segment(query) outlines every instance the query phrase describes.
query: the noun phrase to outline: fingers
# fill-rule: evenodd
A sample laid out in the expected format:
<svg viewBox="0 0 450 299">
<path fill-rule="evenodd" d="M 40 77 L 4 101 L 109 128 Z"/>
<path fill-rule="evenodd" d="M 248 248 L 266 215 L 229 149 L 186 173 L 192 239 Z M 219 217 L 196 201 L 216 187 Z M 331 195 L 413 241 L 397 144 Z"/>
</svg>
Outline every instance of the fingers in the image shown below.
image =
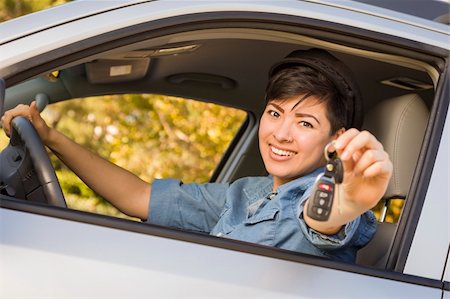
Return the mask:
<svg viewBox="0 0 450 299">
<path fill-rule="evenodd" d="M 381 174 L 388 174 L 392 172 L 392 164 L 387 153 L 385 152 L 382 144 L 368 131 L 360 131 L 356 129 L 350 129 L 339 136 L 334 145 L 339 156 L 343 162 L 345 171 L 348 172 L 353 172 L 354 175 L 363 175 L 368 177 L 372 177 Z"/>
<path fill-rule="evenodd" d="M 7 136 L 10 136 L 11 132 L 11 122 L 15 116 L 21 116 L 25 117 L 31 121 L 33 121 L 33 118 L 36 119 L 36 117 L 40 117 L 36 105 L 35 101 L 33 101 L 31 105 L 31 106 L 20 104 L 15 107 L 12 109 L 5 112 L 1 119 L 2 126 Z"/>
<path fill-rule="evenodd" d="M 383 150 L 383 146 L 370 132 L 366 131 L 361 131 L 361 132 L 356 129 L 350 129 L 342 134 L 336 141 L 335 146 L 342 160 L 347 160 L 351 158 L 355 153 L 368 149 Z"/>
<path fill-rule="evenodd" d="M 392 164 L 389 158 L 387 153 L 385 151 L 375 150 L 366 150 L 362 155 L 356 162 L 354 166 L 353 171 L 355 175 L 362 175 L 365 177 L 373 177 L 384 174 L 390 174 L 392 171 Z"/>
<path fill-rule="evenodd" d="M 27 107 L 26 105 L 20 104 L 14 108 L 5 112 L 1 119 L 3 128 L 5 132 L 9 137 L 11 133 L 11 122 L 13 118 L 20 115 L 24 116 L 28 118 Z"/>
<path fill-rule="evenodd" d="M 31 105 L 30 103 L 29 112 L 30 120 L 35 123 L 42 120 L 40 113 L 37 106 L 37 102 L 36 101 L 32 101 Z"/>
<path fill-rule="evenodd" d="M 364 177 L 368 178 L 381 177 L 385 177 L 389 179 L 391 175 L 393 170 L 393 166 L 390 160 L 388 159 L 389 160 L 377 161 L 378 162 L 372 164 L 363 171 L 365 172 L 362 173 Z"/>
</svg>

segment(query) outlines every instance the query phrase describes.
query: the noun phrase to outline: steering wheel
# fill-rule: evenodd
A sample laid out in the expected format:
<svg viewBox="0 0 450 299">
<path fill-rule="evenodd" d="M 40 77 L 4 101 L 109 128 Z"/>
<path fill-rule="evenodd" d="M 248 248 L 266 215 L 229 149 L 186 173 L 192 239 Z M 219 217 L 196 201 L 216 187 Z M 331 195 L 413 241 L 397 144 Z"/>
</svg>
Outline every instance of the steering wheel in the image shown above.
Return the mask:
<svg viewBox="0 0 450 299">
<path fill-rule="evenodd" d="M 28 119 L 19 116 L 12 119 L 12 131 L 9 145 L 0 153 L 0 189 L 1 193 L 13 197 L 26 199 L 32 201 L 42 202 L 59 207 L 67 207 L 62 191 L 49 157 L 39 136 L 34 127 Z"/>
</svg>

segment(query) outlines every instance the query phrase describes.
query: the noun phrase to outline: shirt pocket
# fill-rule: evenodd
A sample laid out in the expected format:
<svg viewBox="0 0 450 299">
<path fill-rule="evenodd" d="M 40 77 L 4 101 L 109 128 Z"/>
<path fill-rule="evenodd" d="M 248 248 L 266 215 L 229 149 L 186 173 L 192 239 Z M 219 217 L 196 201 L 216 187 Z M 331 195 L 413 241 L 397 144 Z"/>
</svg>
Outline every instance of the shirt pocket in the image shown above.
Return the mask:
<svg viewBox="0 0 450 299">
<path fill-rule="evenodd" d="M 270 209 L 264 210 L 249 218 L 244 221 L 244 233 L 247 240 L 253 242 L 260 244 L 273 246 L 275 240 L 275 234 L 277 226 L 277 215 L 279 211 L 278 209 Z"/>
<path fill-rule="evenodd" d="M 279 210 L 277 209 L 270 209 L 266 210 L 263 210 L 249 218 L 244 222 L 247 225 L 253 225 L 262 222 L 266 221 L 275 220 L 277 214 Z"/>
</svg>

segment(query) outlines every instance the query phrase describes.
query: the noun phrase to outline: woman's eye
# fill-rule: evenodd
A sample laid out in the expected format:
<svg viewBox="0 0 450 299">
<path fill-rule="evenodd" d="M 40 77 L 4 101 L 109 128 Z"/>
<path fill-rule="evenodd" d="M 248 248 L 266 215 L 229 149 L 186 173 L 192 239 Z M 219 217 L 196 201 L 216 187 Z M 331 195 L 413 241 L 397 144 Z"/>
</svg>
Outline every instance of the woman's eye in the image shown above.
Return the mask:
<svg viewBox="0 0 450 299">
<path fill-rule="evenodd" d="M 304 127 L 309 128 L 313 128 L 313 125 L 310 123 L 306 121 L 300 121 L 299 124 Z"/>
<path fill-rule="evenodd" d="M 278 112 L 273 110 L 270 110 L 268 111 L 269 115 L 270 115 L 274 117 L 279 117 L 280 115 Z"/>
</svg>

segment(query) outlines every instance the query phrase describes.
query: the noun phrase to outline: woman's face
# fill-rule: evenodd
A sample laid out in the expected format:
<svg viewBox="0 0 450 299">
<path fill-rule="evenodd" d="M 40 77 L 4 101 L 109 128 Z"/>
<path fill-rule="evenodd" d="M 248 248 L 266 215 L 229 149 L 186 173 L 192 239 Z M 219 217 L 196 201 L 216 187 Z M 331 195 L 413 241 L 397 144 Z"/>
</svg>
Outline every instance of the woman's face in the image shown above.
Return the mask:
<svg viewBox="0 0 450 299">
<path fill-rule="evenodd" d="M 326 114 L 326 107 L 324 103 L 319 103 L 315 97 L 311 96 L 299 103 L 302 96 L 296 96 L 286 99 L 269 101 L 261 118 L 259 130 L 259 144 L 260 150 L 266 169 L 274 178 L 274 190 L 279 186 L 292 180 L 309 173 L 321 166 L 325 165 L 324 147 L 336 137 L 336 135 L 330 136 L 330 130 L 331 126 Z"/>
</svg>

